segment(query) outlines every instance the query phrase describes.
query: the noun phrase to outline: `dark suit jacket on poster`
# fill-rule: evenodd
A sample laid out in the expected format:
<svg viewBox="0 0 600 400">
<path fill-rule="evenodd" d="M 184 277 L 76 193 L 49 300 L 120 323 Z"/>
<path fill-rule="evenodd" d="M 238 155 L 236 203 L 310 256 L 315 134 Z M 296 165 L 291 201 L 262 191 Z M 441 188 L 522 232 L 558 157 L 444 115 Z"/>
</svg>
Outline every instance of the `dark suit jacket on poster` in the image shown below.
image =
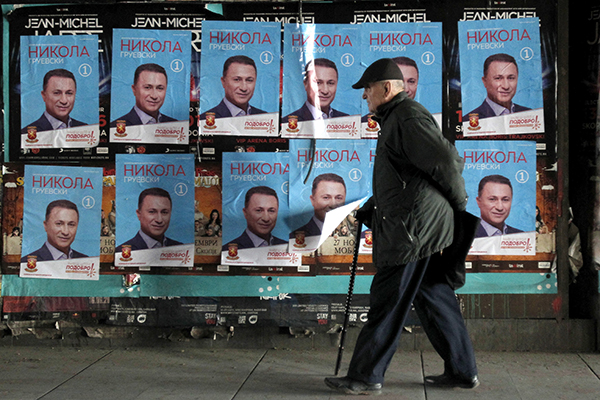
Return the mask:
<svg viewBox="0 0 600 400">
<path fill-rule="evenodd" d="M 118 246 L 115 250 L 115 254 L 121 252 L 123 245 L 131 245 L 132 251 L 137 250 L 148 249 L 146 242 L 143 239 L 139 232 L 133 238 L 125 242 Z M 173 240 L 167 237 L 166 239 L 166 243 L 165 247 L 183 244 L 183 243 Z"/>
<path fill-rule="evenodd" d="M 38 132 L 45 131 L 54 130 L 54 129 L 44 114 L 37 120 L 33 122 L 22 128 L 21 133 L 23 134 L 27 134 L 27 126 L 35 126 Z M 85 126 L 87 124 L 81 121 L 76 120 L 71 118 L 71 127 Z"/>
<path fill-rule="evenodd" d="M 231 113 L 229 109 L 226 105 L 223 99 L 218 105 L 205 112 L 200 115 L 200 119 L 203 120 L 205 119 L 207 113 L 210 112 L 215 113 L 215 118 L 219 118 L 232 117 Z M 263 114 L 268 113 L 251 105 L 250 111 L 250 115 L 254 115 Z"/>
<path fill-rule="evenodd" d="M 466 114 L 463 114 L 463 121 L 465 122 L 469 121 L 469 114 L 474 113 L 478 114 L 480 119 L 482 119 L 496 116 L 494 112 L 485 99 L 482 104 L 478 107 L 472 111 Z M 514 112 L 518 112 L 531 110 L 531 109 L 514 103 Z"/>
<path fill-rule="evenodd" d="M 291 115 L 297 116 L 299 121 L 309 121 L 314 120 L 314 118 L 308 107 L 305 102 L 304 105 L 299 109 L 284 117 L 282 120 L 284 123 L 288 123 L 288 117 Z M 341 117 L 349 115 L 343 112 L 333 109 L 332 109 L 332 114 L 331 118 Z"/>
<path fill-rule="evenodd" d="M 316 236 L 321 235 L 321 230 L 314 221 L 312 217 L 308 223 L 307 223 L 303 226 L 294 230 L 289 236 L 291 239 L 295 237 L 295 232 L 299 231 L 303 231 L 305 233 L 305 237 Z"/>
<path fill-rule="evenodd" d="M 222 251 L 228 251 L 228 243 L 235 243 L 238 245 L 238 249 L 255 248 L 254 244 L 246 232 L 245 230 L 239 237 L 233 240 L 226 244 L 222 246 Z M 273 237 L 273 245 L 288 244 L 288 242 L 274 236 Z"/>
<path fill-rule="evenodd" d="M 37 261 L 52 261 L 54 260 L 50 251 L 44 242 L 44 245 L 39 249 L 21 258 L 21 262 L 27 262 L 27 257 L 30 255 L 37 256 Z M 76 251 L 72 249 L 72 258 L 84 258 L 89 257 L 82 253 Z"/>
<path fill-rule="evenodd" d="M 117 120 L 125 120 L 127 126 L 143 125 L 139 117 L 134 108 L 132 108 L 131 111 L 123 116 L 112 121 L 110 127 L 117 127 Z M 177 120 L 163 114 L 160 115 L 160 123 L 167 122 L 172 122 Z"/>
<path fill-rule="evenodd" d="M 475 234 L 476 239 L 477 238 L 482 237 L 488 237 L 488 235 L 486 231 L 480 223 Z M 523 231 L 513 227 L 506 225 L 506 234 L 510 234 L 523 232 Z"/>
</svg>

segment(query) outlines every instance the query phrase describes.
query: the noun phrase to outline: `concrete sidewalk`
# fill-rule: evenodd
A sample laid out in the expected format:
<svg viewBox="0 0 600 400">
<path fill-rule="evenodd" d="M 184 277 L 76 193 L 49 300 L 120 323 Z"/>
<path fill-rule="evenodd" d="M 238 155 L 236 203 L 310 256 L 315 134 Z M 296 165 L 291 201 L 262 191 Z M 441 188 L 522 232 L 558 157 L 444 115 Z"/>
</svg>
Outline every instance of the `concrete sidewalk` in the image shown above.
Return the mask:
<svg viewBox="0 0 600 400">
<path fill-rule="evenodd" d="M 333 375 L 337 350 L 262 350 L 175 348 L 152 348 L 112 349 L 29 346 L 0 346 L 0 399 L 6 400 L 139 399 L 171 399 L 176 400 L 199 399 L 215 400 L 294 399 L 337 399 L 354 397 L 336 394 L 323 383 L 324 377 Z M 477 352 L 481 386 L 473 390 L 457 389 L 436 389 L 423 385 L 423 376 L 442 373 L 442 362 L 434 352 L 400 352 L 395 356 L 387 373 L 383 393 L 378 399 L 444 400 L 461 399 L 511 400 L 520 399 L 571 399 L 575 400 L 600 399 L 600 354 L 501 352 Z M 345 373 L 352 351 L 346 350 L 341 375 Z"/>
</svg>

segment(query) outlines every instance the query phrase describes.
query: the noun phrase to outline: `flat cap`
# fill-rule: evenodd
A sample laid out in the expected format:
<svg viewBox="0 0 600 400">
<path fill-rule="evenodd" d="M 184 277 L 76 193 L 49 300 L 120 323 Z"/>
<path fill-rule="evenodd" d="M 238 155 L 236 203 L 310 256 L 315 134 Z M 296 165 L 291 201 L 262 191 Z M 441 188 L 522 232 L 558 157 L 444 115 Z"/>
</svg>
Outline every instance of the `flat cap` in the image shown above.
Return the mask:
<svg viewBox="0 0 600 400">
<path fill-rule="evenodd" d="M 393 60 L 389 58 L 382 58 L 372 63 L 364 72 L 359 81 L 351 87 L 355 89 L 360 89 L 373 82 L 385 80 L 404 80 L 401 70 Z"/>
</svg>

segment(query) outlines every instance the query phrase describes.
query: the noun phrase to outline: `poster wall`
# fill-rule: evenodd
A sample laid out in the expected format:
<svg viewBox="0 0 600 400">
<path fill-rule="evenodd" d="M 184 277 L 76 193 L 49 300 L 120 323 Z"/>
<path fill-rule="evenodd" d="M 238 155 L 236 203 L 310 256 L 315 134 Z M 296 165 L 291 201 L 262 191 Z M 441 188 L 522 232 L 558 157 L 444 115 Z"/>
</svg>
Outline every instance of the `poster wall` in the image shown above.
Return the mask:
<svg viewBox="0 0 600 400">
<path fill-rule="evenodd" d="M 229 21 L 223 25 L 233 27 L 233 24 L 245 20 L 260 23 L 266 20 L 276 25 L 279 31 L 283 28 L 296 29 L 301 35 L 300 46 L 296 41 L 295 49 L 286 47 L 286 33 L 273 35 L 284 39 L 283 53 L 292 51 L 292 58 L 285 57 L 274 75 L 268 77 L 279 84 L 267 100 L 277 103 L 271 112 L 279 112 L 280 131 L 266 137 L 254 133 L 231 133 L 229 135 L 212 135 L 210 131 L 192 143 L 194 135 L 188 131 L 189 143 L 138 142 L 114 141 L 114 147 L 108 142 L 110 123 L 131 111 L 134 103 L 132 86 L 135 67 L 116 68 L 107 61 L 119 45 L 112 40 L 114 30 L 129 29 L 139 33 L 145 31 L 165 32 L 183 31 L 191 35 L 191 41 L 187 47 L 197 52 L 189 63 L 186 79 L 169 77 L 168 84 L 191 83 L 177 98 L 185 105 L 180 117 L 165 109 L 166 103 L 161 108 L 167 116 L 183 121 L 191 128 L 207 120 L 200 118 L 200 98 L 214 88 L 224 90 L 221 81 L 224 59 L 207 70 L 217 75 L 206 84 L 201 82 L 200 47 L 204 53 L 210 41 L 199 40 L 204 29 L 204 19 L 201 27 L 199 21 L 179 18 L 185 13 L 180 3 L 171 6 L 120 4 L 109 12 L 102 6 L 88 5 L 83 13 L 80 6 L 68 5 L 63 7 L 30 7 L 16 10 L 8 18 L 10 24 L 6 24 L 10 32 L 10 46 L 5 49 L 10 84 L 5 85 L 11 95 L 7 97 L 10 126 L 5 135 L 13 135 L 8 143 L 10 156 L 7 159 L 20 161 L 73 161 L 90 160 L 94 163 L 104 157 L 109 158 L 114 154 L 113 148 L 122 153 L 163 152 L 194 152 L 196 167 L 191 176 L 195 176 L 193 201 L 184 209 L 187 210 L 185 228 L 177 229 L 177 233 L 189 230 L 189 237 L 177 239 L 170 230 L 173 229 L 173 220 L 166 236 L 186 245 L 192 244 L 192 262 L 184 268 L 172 267 L 167 263 L 160 266 L 132 265 L 144 280 L 151 274 L 143 274 L 149 267 L 157 268 L 152 273 L 165 273 L 164 278 L 189 278 L 189 282 L 196 282 L 193 275 L 226 275 L 240 274 L 241 269 L 218 269 L 227 265 L 222 263 L 223 246 L 239 237 L 246 228 L 242 207 L 227 211 L 225 204 L 240 198 L 251 181 L 232 181 L 225 183 L 225 173 L 231 177 L 231 169 L 221 162 L 223 152 L 234 152 L 229 157 L 259 152 L 260 157 L 281 152 L 287 153 L 289 146 L 302 146 L 303 139 L 319 138 L 319 141 L 335 139 L 358 139 L 361 134 L 358 128 L 355 136 L 352 130 L 340 132 L 349 127 L 344 118 L 358 120 L 367 113 L 362 108 L 361 91 L 350 89 L 351 84 L 357 81 L 369 61 L 353 52 L 363 46 L 355 46 L 361 28 L 374 28 L 379 41 L 374 46 L 381 46 L 388 36 L 388 28 L 397 25 L 400 31 L 389 30 L 389 40 L 396 37 L 403 46 L 411 34 L 405 53 L 414 50 L 413 47 L 431 47 L 425 31 L 410 31 L 440 25 L 444 34 L 444 45 L 438 45 L 431 34 L 429 37 L 436 50 L 438 46 L 444 49 L 444 65 L 436 65 L 435 68 L 445 68 L 445 74 L 440 73 L 440 94 L 426 94 L 426 66 L 419 64 L 419 80 L 416 95 L 421 103 L 439 102 L 443 108 L 442 128 L 444 135 L 478 151 L 496 151 L 496 147 L 488 148 L 480 142 L 511 140 L 535 140 L 533 154 L 537 152 L 537 167 L 524 169 L 532 176 L 538 175 L 537 194 L 523 199 L 513 199 L 512 210 L 505 223 L 521 232 L 504 234 L 506 239 L 515 235 L 529 235 L 535 231 L 535 222 L 522 227 L 524 221 L 535 221 L 535 206 L 539 205 L 550 232 L 546 233 L 552 241 L 552 229 L 557 225 L 555 216 L 556 189 L 554 107 L 555 82 L 554 66 L 556 58 L 555 8 L 539 2 L 527 2 L 521 10 L 519 6 L 480 7 L 477 1 L 466 1 L 440 11 L 439 1 L 415 1 L 398 5 L 390 3 L 368 2 L 359 4 L 350 2 L 305 5 L 306 25 L 295 25 L 299 21 L 297 5 L 290 4 L 273 5 L 273 4 L 224 5 L 224 10 L 237 9 L 223 17 Z M 23 122 L 21 112 L 21 36 L 98 36 L 100 134 L 98 147 L 66 148 L 21 148 L 20 131 L 26 125 L 38 118 L 38 115 Z M 540 67 L 538 72 L 542 88 L 537 94 L 545 99 L 532 109 L 541 109 L 544 129 L 535 132 L 499 132 L 482 134 L 483 128 L 479 132 L 470 132 L 466 127 L 468 122 L 462 120 L 461 108 L 465 113 L 472 111 L 484 101 L 486 94 L 481 78 L 484 58 L 472 64 L 480 63 L 472 68 L 481 95 L 461 95 L 461 87 L 467 84 L 467 78 L 461 71 L 464 61 L 459 57 L 459 24 L 486 19 L 485 24 L 495 23 L 499 31 L 519 32 L 517 44 L 524 44 L 534 33 L 527 28 L 527 35 L 518 27 L 513 27 L 502 23 L 519 23 L 538 18 Z M 349 115 L 332 118 L 336 125 L 331 125 L 337 133 L 319 128 L 311 132 L 290 132 L 289 118 L 284 118 L 300 109 L 307 102 L 307 90 L 304 83 L 306 65 L 317 58 L 330 58 L 332 53 L 339 74 L 335 97 L 330 108 Z M 119 209 L 124 210 L 114 193 L 122 186 L 116 168 L 111 175 L 115 182 L 105 186 L 105 193 L 101 202 L 104 215 L 99 231 L 106 228 L 100 239 L 102 252 L 101 278 L 113 277 L 103 273 L 110 271 L 111 275 L 130 266 L 114 266 L 113 261 L 122 256 L 122 249 L 115 256 L 113 250 L 137 234 L 140 228 L 136 214 L 138 198 L 127 212 L 127 218 L 116 223 L 116 216 Z M 484 290 L 511 293 L 511 291 L 528 290 L 497 274 L 492 286 L 485 286 L 490 282 L 475 276 L 477 272 L 498 272 L 488 267 L 485 271 L 481 267 L 481 259 L 488 257 L 489 265 L 512 263 L 518 265 L 540 256 L 539 251 L 533 256 L 520 250 L 512 255 L 505 252 L 506 249 L 481 245 L 482 253 L 470 255 L 473 265 L 471 280 L 477 278 L 476 283 L 468 288 L 475 292 Z M 300 178 L 286 179 L 290 184 L 287 196 L 282 192 L 280 199 L 290 199 L 287 218 L 281 219 L 282 210 L 273 235 L 287 242 L 286 253 L 289 252 L 290 235 L 297 228 L 305 225 L 314 211 L 309 197 L 303 200 L 303 205 L 312 208 L 297 214 L 292 203 L 299 199 L 292 195 L 293 187 L 309 175 L 304 169 Z M 334 273 L 344 274 L 350 258 L 348 254 L 337 253 L 338 258 L 329 263 L 327 256 L 341 247 L 333 244 L 316 252 L 313 258 L 309 252 L 299 255 L 299 261 L 294 261 L 292 266 L 310 264 L 311 271 L 321 271 L 317 275 L 335 263 L 338 267 Z M 15 235 L 9 240 L 12 228 L 19 226 L 19 217 L 5 214 L 10 226 L 2 227 L 12 251 L 19 247 L 19 254 L 4 254 L 3 273 L 20 273 L 20 239 Z M 519 153 L 513 143 L 502 152 L 513 152 L 517 155 L 514 163 L 502 163 L 503 173 L 509 175 L 516 195 L 517 184 L 513 181 L 523 162 L 519 162 Z M 22 200 L 13 188 L 6 188 L 5 205 L 15 205 L 15 215 L 22 211 Z M 523 88 L 528 64 L 516 57 L 519 66 L 519 93 Z M 110 107 L 109 100 L 130 98 L 128 104 L 118 113 Z M 470 193 L 472 212 L 478 216 L 480 212 L 476 204 L 477 190 L 475 180 Z M 546 246 L 543 262 L 549 264 L 554 255 L 552 245 Z M 224 98 L 224 91 L 208 102 L 206 111 L 214 107 Z M 270 111 L 255 101 L 259 88 L 256 89 L 250 104 L 264 111 Z M 242 266 L 262 267 L 264 260 L 239 263 Z M 207 236 L 207 225 L 214 215 L 213 236 Z M 274 273 L 287 274 L 296 268 L 271 269 Z M 295 60 L 296 65 L 288 74 L 286 60 Z M 167 287 L 172 295 L 181 289 L 175 283 Z M 293 173 L 293 151 L 289 153 L 289 173 Z M 112 97 L 110 86 L 125 89 L 122 95 L 114 92 Z M 343 144 L 328 149 L 337 151 L 351 150 Z M 355 58 L 351 67 L 344 64 L 350 57 L 343 59 L 347 54 Z M 221 218 L 221 229 L 214 236 L 216 221 Z M 137 197 L 143 186 L 138 186 L 129 196 Z M 534 232 L 533 249 L 541 242 Z M 130 15 L 123 15 L 123 10 L 140 9 Z M 368 238 L 363 232 L 363 247 L 368 246 Z M 520 105 L 528 105 L 515 96 L 514 102 Z M 288 224 L 285 232 L 279 232 L 282 223 Z M 484 170 L 465 171 L 465 174 L 484 172 Z M 464 100 L 478 101 L 469 107 Z M 313 51 L 309 56 L 308 43 L 312 43 Z M 270 43 L 277 47 L 276 42 L 269 34 Z M 333 140 L 334 142 L 354 142 L 354 140 Z M 520 282 L 531 282 L 525 277 L 520 277 Z M 190 121 L 190 115 L 198 117 L 197 121 Z M 288 261 L 274 267 L 291 265 Z M 513 220 L 520 213 L 522 216 L 518 222 Z M 123 82 L 116 81 L 122 72 Z M 315 176 L 314 164 L 310 177 Z M 302 30 L 314 26 L 314 31 Z M 228 224 L 233 224 L 233 230 L 228 230 Z M 155 40 L 168 41 L 161 36 Z M 368 156 L 371 164 L 374 154 Z M 227 259 L 228 265 L 237 265 Z M 376 140 L 363 140 L 371 144 Z M 278 163 L 269 159 L 263 162 Z M 529 163 L 530 153 L 525 153 Z M 279 105 L 281 88 L 282 104 Z M 309 283 L 302 290 L 309 290 Z M 261 42 L 267 37 L 261 34 Z M 222 276 L 215 276 L 211 278 L 227 278 Z M 199 108 L 192 110 L 194 103 Z M 471 162 L 472 164 L 485 164 L 480 162 Z M 267 179 L 273 178 L 269 173 Z"/>
</svg>

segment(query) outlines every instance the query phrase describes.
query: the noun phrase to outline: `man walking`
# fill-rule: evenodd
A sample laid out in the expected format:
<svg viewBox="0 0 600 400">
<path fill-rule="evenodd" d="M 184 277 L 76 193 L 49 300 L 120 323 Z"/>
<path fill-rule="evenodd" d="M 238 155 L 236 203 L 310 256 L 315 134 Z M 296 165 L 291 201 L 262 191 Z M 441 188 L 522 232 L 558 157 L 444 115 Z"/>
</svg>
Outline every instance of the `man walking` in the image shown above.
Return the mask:
<svg viewBox="0 0 600 400">
<path fill-rule="evenodd" d="M 377 394 L 381 392 L 386 370 L 394 354 L 407 315 L 413 304 L 429 339 L 444 361 L 444 374 L 424 378 L 427 384 L 437 386 L 473 388 L 479 384 L 474 353 L 454 291 L 445 279 L 443 267 L 434 256 L 453 242 L 454 212 L 466 210 L 467 196 L 462 176 L 463 162 L 453 145 L 444 138 L 433 117 L 423 106 L 408 97 L 404 89 L 404 77 L 393 59 L 380 59 L 369 66 L 353 88 L 364 88 L 363 97 L 382 128 L 378 139 L 373 177 L 373 195 L 357 213 L 357 217 L 373 230 L 373 261 L 377 268 L 370 291 L 370 309 L 367 322 L 360 332 L 346 378 L 325 378 L 326 385 L 338 391 L 349 394 Z"/>
</svg>

